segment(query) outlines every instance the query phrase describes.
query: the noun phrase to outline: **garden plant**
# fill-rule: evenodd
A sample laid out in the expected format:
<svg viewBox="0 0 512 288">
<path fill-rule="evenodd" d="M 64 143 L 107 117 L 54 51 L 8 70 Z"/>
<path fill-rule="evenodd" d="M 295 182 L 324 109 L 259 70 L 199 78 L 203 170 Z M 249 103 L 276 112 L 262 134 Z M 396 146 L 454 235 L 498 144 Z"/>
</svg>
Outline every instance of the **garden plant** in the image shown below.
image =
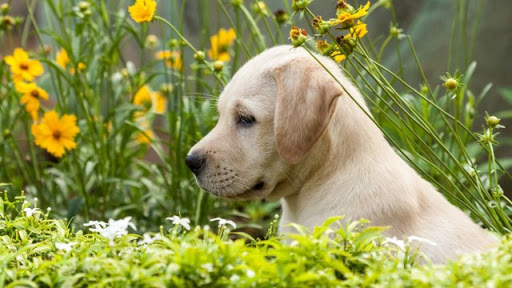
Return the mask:
<svg viewBox="0 0 512 288">
<path fill-rule="evenodd" d="M 0 286 L 13 287 L 135 286 L 162 287 L 352 287 L 370 286 L 395 287 L 512 287 L 512 241 L 508 235 L 512 229 L 512 203 L 499 183 L 512 177 L 507 169 L 511 162 L 499 159 L 495 152 L 503 126 L 499 117 L 510 117 L 512 109 L 484 113 L 477 108 L 493 87 L 489 84 L 481 91 L 474 91 L 471 80 L 478 66 L 472 57 L 484 0 L 457 1 L 450 33 L 445 34 L 448 44 L 446 74 L 428 80 L 412 39 L 398 24 L 392 0 L 364 2 L 338 0 L 321 1 L 332 7 L 330 15 L 318 15 L 311 9 L 312 0 L 272 1 L 282 9 L 271 11 L 270 1 L 232 0 L 199 0 L 197 37 L 192 36 L 186 24 L 188 0 L 75 1 L 71 0 L 25 0 L 28 15 L 11 15 L 12 0 L 0 3 L 0 127 Z M 474 221 L 501 237 L 501 245 L 486 253 L 462 256 L 443 265 L 433 265 L 409 244 L 436 245 L 422 238 L 392 239 L 380 235 L 386 227 L 373 227 L 365 219 L 339 226 L 341 215 L 310 231 L 296 224 L 297 233 L 285 242 L 277 230 L 279 203 L 255 201 L 245 203 L 227 202 L 198 189 L 183 160 L 191 146 L 210 131 L 217 119 L 216 98 L 240 66 L 248 59 L 277 44 L 292 44 L 295 49 L 306 49 L 314 59 L 316 53 L 331 57 L 362 92 L 371 110 L 368 114 L 400 155 L 451 202 L 469 214 Z M 377 10 L 387 11 L 391 24 L 388 35 L 370 36 L 372 27 L 365 21 Z M 410 82 L 402 59 L 411 59 L 421 83 Z M 385 66 L 383 56 L 396 46 L 397 63 Z"/>
</svg>

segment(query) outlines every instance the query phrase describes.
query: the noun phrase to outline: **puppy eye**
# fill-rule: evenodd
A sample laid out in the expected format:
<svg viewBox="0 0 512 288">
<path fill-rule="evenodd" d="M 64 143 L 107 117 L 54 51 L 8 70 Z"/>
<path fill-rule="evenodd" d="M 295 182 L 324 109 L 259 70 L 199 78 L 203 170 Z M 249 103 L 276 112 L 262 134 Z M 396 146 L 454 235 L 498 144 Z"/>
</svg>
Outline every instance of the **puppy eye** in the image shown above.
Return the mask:
<svg viewBox="0 0 512 288">
<path fill-rule="evenodd" d="M 244 127 L 249 127 L 255 124 L 256 122 L 256 120 L 254 116 L 250 115 L 238 115 L 237 124 L 238 124 Z"/>
</svg>

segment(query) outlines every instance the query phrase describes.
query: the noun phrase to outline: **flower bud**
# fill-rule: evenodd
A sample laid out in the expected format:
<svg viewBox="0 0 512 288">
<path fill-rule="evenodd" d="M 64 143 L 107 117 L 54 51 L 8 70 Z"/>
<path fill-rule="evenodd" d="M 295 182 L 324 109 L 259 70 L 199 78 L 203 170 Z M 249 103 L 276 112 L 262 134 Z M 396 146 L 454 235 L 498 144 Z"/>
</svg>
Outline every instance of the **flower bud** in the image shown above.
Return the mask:
<svg viewBox="0 0 512 288">
<path fill-rule="evenodd" d="M 288 13 L 285 11 L 281 9 L 279 10 L 277 10 L 274 14 L 276 18 L 276 21 L 280 24 L 282 24 L 288 21 L 289 17 Z"/>
<path fill-rule="evenodd" d="M 240 7 L 243 3 L 243 0 L 232 0 L 231 3 L 232 5 L 236 7 Z"/>
<path fill-rule="evenodd" d="M 213 67 L 215 72 L 219 72 L 223 70 L 224 66 L 224 62 L 220 61 L 216 61 L 213 63 Z"/>
<path fill-rule="evenodd" d="M 313 0 L 292 0 L 292 9 L 295 11 L 302 10 L 306 8 L 312 1 Z"/>
<path fill-rule="evenodd" d="M 268 16 L 269 14 L 269 12 L 265 3 L 266 2 L 260 1 L 258 1 L 252 5 L 252 11 L 253 9 L 254 13 L 258 13 L 264 16 Z"/>
<path fill-rule="evenodd" d="M 327 42 L 328 41 L 322 40 L 318 40 L 317 43 L 317 49 L 324 55 L 330 55 L 330 54 L 333 50 L 334 47 Z"/>
<path fill-rule="evenodd" d="M 331 22 L 329 21 L 324 21 L 320 15 L 314 18 L 312 22 L 313 26 L 317 29 L 318 33 L 323 34 L 324 34 L 329 31 L 329 30 L 331 26 Z"/>
<path fill-rule="evenodd" d="M 84 11 L 88 10 L 89 6 L 90 8 L 90 3 L 86 1 L 80 1 L 78 5 L 78 6 L 80 10 L 80 11 L 84 12 Z"/>
<path fill-rule="evenodd" d="M 159 40 L 157 36 L 153 34 L 151 34 L 147 36 L 145 40 L 145 44 L 150 48 L 153 49 L 157 48 L 158 44 L 159 44 Z"/>
<path fill-rule="evenodd" d="M 448 78 L 443 84 L 444 87 L 449 90 L 455 90 L 453 89 L 457 88 L 458 84 L 457 80 L 453 78 Z"/>
<path fill-rule="evenodd" d="M 3 15 L 7 15 L 9 13 L 10 7 L 8 3 L 4 3 L 0 5 L 0 13 Z"/>
<path fill-rule="evenodd" d="M 178 46 L 179 45 L 179 41 L 176 39 L 170 39 L 169 42 L 169 46 L 172 48 L 174 48 Z"/>
<path fill-rule="evenodd" d="M 343 0 L 338 0 L 336 8 L 336 15 L 338 16 L 342 14 L 343 13 L 347 13 L 352 14 L 355 12 L 354 8 Z"/>
<path fill-rule="evenodd" d="M 293 26 L 290 31 L 290 38 L 292 41 L 292 45 L 295 47 L 301 46 L 307 39 L 307 34 L 305 30 L 297 27 L 295 26 Z"/>
<path fill-rule="evenodd" d="M 498 126 L 500 122 L 501 119 L 494 116 L 491 116 L 487 117 L 486 121 L 488 125 L 490 128 L 494 128 Z"/>
<path fill-rule="evenodd" d="M 7 129 L 5 129 L 3 133 L 4 138 L 9 138 L 12 134 L 11 135 L 11 130 Z"/>
<path fill-rule="evenodd" d="M 403 30 L 404 29 L 399 28 L 396 26 L 392 25 L 390 28 L 390 36 L 394 38 L 399 38 L 399 39 L 403 37 L 404 35 L 402 34 Z"/>
<path fill-rule="evenodd" d="M 204 61 L 205 57 L 205 53 L 202 51 L 198 51 L 194 54 L 194 58 L 197 62 L 201 62 Z"/>
</svg>

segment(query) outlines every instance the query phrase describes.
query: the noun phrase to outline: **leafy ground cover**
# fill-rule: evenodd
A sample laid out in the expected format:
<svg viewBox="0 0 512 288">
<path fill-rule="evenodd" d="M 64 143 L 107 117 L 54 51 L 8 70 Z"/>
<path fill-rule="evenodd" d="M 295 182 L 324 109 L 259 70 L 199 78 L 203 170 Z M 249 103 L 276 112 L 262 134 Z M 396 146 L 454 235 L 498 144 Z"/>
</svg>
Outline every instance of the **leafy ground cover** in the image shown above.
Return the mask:
<svg viewBox="0 0 512 288">
<path fill-rule="evenodd" d="M 209 226 L 190 226 L 188 219 L 175 216 L 161 226 L 159 231 L 142 235 L 132 234 L 137 231 L 130 218 L 111 220 L 107 223 L 92 221 L 78 231 L 71 230 L 65 221 L 48 218 L 50 211 L 37 208 L 20 197 L 11 202 L 4 197 L 0 202 L 0 286 L 5 287 L 369 287 L 509 287 L 512 283 L 510 272 L 512 268 L 512 239 L 506 237 L 499 247 L 487 253 L 475 255 L 467 255 L 443 265 L 417 264 L 425 260 L 408 244 L 418 241 L 423 245 L 434 245 L 421 239 L 411 237 L 405 241 L 383 237 L 380 233 L 384 228 L 370 226 L 364 221 L 354 222 L 340 228 L 332 228 L 339 218 L 332 218 L 310 232 L 298 226 L 300 233 L 291 236 L 291 244 L 284 244 L 271 230 L 266 240 L 228 239 L 229 231 L 236 225 L 228 220 L 218 219 L 219 229 L 215 234 Z"/>
</svg>

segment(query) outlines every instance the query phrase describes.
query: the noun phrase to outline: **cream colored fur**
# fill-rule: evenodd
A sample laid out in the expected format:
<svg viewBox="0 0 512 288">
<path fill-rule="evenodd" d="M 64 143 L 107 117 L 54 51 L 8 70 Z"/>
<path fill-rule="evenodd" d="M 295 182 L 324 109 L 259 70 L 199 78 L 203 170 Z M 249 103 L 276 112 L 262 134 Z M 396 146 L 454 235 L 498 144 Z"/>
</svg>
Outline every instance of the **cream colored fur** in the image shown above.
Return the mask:
<svg viewBox="0 0 512 288">
<path fill-rule="evenodd" d="M 342 215 L 351 220 L 363 218 L 371 220 L 373 225 L 391 226 L 386 235 L 402 238 L 413 235 L 436 242 L 436 246 L 423 244 L 421 250 L 435 262 L 443 262 L 446 257 L 452 258 L 459 252 L 481 251 L 493 245 L 497 240 L 477 225 L 463 212 L 451 204 L 428 182 L 423 179 L 399 157 L 387 142 L 378 128 L 356 103 L 349 97 L 348 92 L 366 110 L 366 105 L 360 93 L 344 75 L 333 61 L 325 57 L 316 55 L 341 83 L 344 89 L 303 48 L 293 49 L 289 46 L 278 46 L 261 53 L 242 67 L 225 88 L 218 101 L 219 120 L 215 128 L 191 149 L 190 153 L 199 153 L 207 157 L 205 170 L 196 177 L 200 186 L 218 196 L 233 199 L 281 199 L 283 212 L 280 228 L 281 233 L 289 231 L 288 223 L 294 222 L 310 228 L 321 223 L 331 216 Z M 240 114 L 254 116 L 257 122 L 251 126 L 243 126 L 237 123 Z M 259 182 L 264 183 L 262 189 L 251 190 Z"/>
</svg>

